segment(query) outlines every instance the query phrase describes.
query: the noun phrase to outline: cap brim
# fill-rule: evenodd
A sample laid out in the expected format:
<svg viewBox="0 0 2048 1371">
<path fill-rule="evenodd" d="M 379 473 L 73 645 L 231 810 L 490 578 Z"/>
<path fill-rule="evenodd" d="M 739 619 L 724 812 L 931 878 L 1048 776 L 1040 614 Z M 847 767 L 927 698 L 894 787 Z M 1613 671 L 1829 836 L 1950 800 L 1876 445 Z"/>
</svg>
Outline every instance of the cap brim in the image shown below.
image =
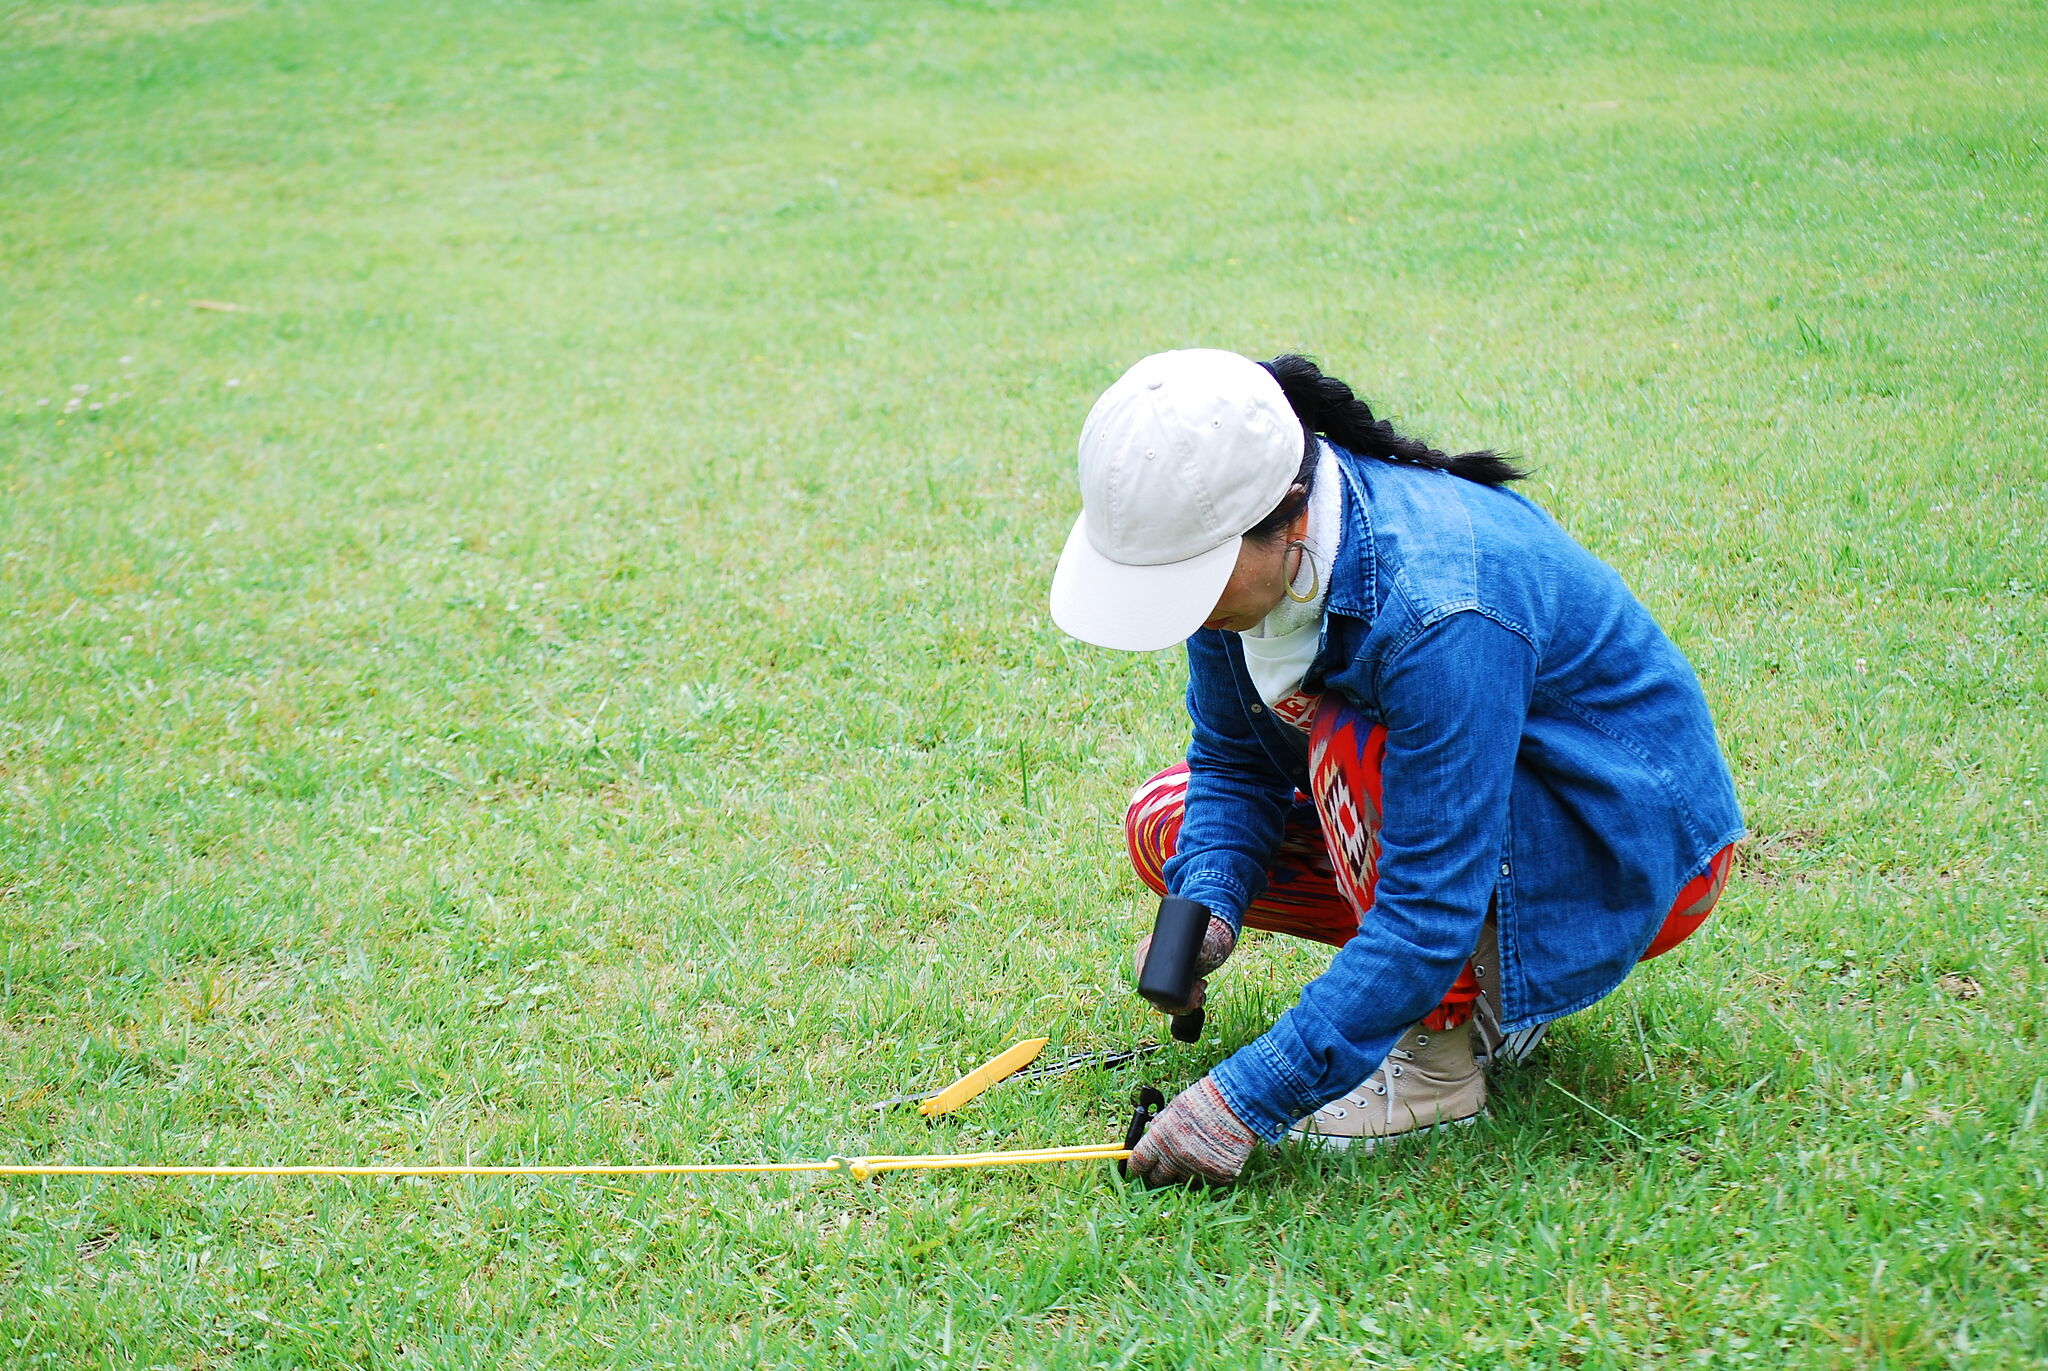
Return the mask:
<svg viewBox="0 0 2048 1371">
<path fill-rule="evenodd" d="M 1162 565 L 1135 565 L 1115 562 L 1098 551 L 1086 535 L 1085 514 L 1073 526 L 1053 576 L 1049 605 L 1054 622 L 1069 635 L 1092 644 L 1126 651 L 1152 651 L 1179 644 L 1210 618 L 1237 563 L 1242 537 L 1232 537 L 1214 549 L 1190 559 Z"/>
</svg>

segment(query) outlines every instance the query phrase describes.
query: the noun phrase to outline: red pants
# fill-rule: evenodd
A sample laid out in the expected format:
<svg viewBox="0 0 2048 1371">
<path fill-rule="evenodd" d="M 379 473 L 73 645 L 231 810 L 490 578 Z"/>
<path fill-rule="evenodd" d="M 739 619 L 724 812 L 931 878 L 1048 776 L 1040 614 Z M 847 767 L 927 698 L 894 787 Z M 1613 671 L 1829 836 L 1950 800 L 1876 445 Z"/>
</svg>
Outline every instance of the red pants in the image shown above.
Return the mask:
<svg viewBox="0 0 2048 1371">
<path fill-rule="evenodd" d="M 1245 910 L 1245 925 L 1342 947 L 1354 935 L 1373 902 L 1382 812 L 1381 766 L 1385 748 L 1385 727 L 1362 720 L 1351 708 L 1318 708 L 1310 741 L 1311 797 L 1297 796 L 1261 895 Z M 1126 816 L 1126 834 L 1132 865 L 1147 886 L 1164 896 L 1163 864 L 1174 854 L 1184 811 L 1188 767 L 1181 762 L 1157 774 L 1135 792 Z M 1642 960 L 1657 956 L 1680 944 L 1706 920 L 1725 886 L 1733 855 L 1732 845 L 1715 854 L 1708 867 L 1683 888 Z M 1480 988 L 1469 962 L 1441 1003 L 1423 1022 L 1436 1031 L 1456 1027 L 1470 1017 Z"/>
</svg>

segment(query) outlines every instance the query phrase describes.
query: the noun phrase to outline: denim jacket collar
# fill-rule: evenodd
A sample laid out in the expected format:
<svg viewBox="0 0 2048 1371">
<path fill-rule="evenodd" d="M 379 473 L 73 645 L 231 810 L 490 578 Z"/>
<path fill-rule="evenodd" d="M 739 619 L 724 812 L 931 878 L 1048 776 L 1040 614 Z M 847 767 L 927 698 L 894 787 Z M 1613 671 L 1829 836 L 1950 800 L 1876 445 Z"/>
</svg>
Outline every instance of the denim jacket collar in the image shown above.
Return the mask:
<svg viewBox="0 0 2048 1371">
<path fill-rule="evenodd" d="M 1330 574 L 1320 646 L 1304 677 L 1305 689 L 1320 691 L 1328 675 L 1342 670 L 1356 653 L 1359 640 L 1368 629 L 1378 607 L 1377 556 L 1368 504 L 1351 466 L 1360 459 L 1332 443 L 1337 459 L 1343 532 Z M 1348 620 L 1333 632 L 1332 615 Z"/>
<path fill-rule="evenodd" d="M 1352 467 L 1360 459 L 1332 443 L 1342 484 L 1341 504 L 1344 529 L 1335 566 L 1331 570 L 1327 610 L 1369 623 L 1378 604 L 1376 555 L 1369 510 Z"/>
</svg>

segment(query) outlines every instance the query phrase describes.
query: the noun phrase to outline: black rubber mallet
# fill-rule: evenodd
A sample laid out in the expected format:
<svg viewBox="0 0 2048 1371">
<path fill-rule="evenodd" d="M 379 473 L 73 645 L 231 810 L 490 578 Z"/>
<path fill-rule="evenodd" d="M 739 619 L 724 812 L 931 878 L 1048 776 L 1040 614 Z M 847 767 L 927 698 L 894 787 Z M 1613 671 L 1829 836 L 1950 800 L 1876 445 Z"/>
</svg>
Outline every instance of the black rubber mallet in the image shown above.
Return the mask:
<svg viewBox="0 0 2048 1371">
<path fill-rule="evenodd" d="M 1171 1017 L 1170 1030 L 1175 1040 L 1189 1044 L 1199 1040 L 1205 1017 L 1201 1007 L 1183 1015 L 1171 1013 L 1193 997 L 1201 949 L 1211 915 L 1206 907 L 1193 901 L 1170 896 L 1162 898 L 1144 966 L 1137 983 L 1138 993 Z"/>
</svg>

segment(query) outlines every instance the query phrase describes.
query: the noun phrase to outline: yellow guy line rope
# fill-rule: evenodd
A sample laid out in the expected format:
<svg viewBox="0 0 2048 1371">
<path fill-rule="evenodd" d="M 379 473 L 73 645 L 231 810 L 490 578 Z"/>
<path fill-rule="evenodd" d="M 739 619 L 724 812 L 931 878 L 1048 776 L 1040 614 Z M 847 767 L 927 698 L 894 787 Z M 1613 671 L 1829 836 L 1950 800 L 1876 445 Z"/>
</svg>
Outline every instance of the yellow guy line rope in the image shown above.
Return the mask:
<svg viewBox="0 0 2048 1371">
<path fill-rule="evenodd" d="M 192 1177 L 215 1178 L 323 1176 L 385 1178 L 483 1176 L 659 1176 L 809 1172 L 838 1172 L 862 1180 L 887 1171 L 952 1169 L 1081 1161 L 1117 1161 L 1131 1156 L 1130 1150 L 1110 1145 L 1081 1145 L 1064 1147 L 971 1153 L 832 1157 L 823 1161 L 675 1164 L 486 1165 L 295 1165 L 241 1166 L 0 1164 L 0 1177 Z"/>
</svg>

